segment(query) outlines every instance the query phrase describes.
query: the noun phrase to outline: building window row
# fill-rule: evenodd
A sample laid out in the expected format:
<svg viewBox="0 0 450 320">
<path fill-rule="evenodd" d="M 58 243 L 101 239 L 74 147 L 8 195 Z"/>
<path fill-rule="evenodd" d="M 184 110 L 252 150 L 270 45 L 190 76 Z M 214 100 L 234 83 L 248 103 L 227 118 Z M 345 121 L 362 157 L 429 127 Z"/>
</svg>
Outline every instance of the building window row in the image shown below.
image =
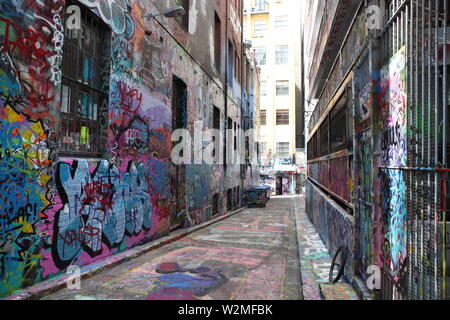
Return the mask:
<svg viewBox="0 0 450 320">
<path fill-rule="evenodd" d="M 278 80 L 280 81 L 276 81 L 276 96 L 288 96 L 290 92 L 289 87 L 289 81 L 287 80 Z M 261 81 L 260 84 L 260 96 L 263 97 L 267 96 L 267 82 L 265 81 Z"/>
<path fill-rule="evenodd" d="M 329 114 L 324 120 L 308 142 L 308 159 L 313 160 L 322 157 L 344 150 L 348 149 L 349 137 L 351 135 L 349 132 L 349 115 L 347 109 L 347 100 L 345 96 L 343 96 Z"/>
<path fill-rule="evenodd" d="M 255 19 L 253 22 L 253 36 L 258 37 L 263 37 L 267 34 L 268 26 L 268 21 L 265 19 Z M 275 27 L 275 31 L 277 34 L 282 33 L 288 32 L 289 26 L 288 16 L 287 15 L 283 15 L 281 16 L 276 16 L 274 25 Z M 246 25 L 245 21 L 243 25 Z"/>
<path fill-rule="evenodd" d="M 276 125 L 278 126 L 285 125 L 289 125 L 290 123 L 290 114 L 289 110 L 277 110 L 276 113 Z M 260 113 L 260 122 L 261 126 L 263 126 L 267 125 L 267 111 L 265 110 L 261 110 Z"/>
<path fill-rule="evenodd" d="M 283 45 L 281 46 L 277 46 L 275 49 L 275 64 L 278 65 L 285 65 L 289 63 L 289 49 L 288 45 Z M 258 64 L 259 65 L 266 65 L 267 63 L 267 52 L 266 47 L 255 47 L 254 51 L 256 60 Z"/>
</svg>

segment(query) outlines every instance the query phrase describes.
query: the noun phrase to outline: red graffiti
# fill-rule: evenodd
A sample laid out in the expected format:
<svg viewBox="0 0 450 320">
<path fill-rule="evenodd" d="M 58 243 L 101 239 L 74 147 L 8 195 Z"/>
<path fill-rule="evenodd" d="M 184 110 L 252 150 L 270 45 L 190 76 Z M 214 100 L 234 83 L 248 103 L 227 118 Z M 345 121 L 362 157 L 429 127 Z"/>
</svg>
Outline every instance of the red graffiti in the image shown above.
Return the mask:
<svg viewBox="0 0 450 320">
<path fill-rule="evenodd" d="M 118 82 L 117 84 L 119 91 L 120 101 L 120 105 L 123 110 L 130 113 L 135 113 L 141 108 L 143 97 L 142 93 L 140 93 L 138 89 L 129 87 L 128 85 L 122 82 Z"/>
<path fill-rule="evenodd" d="M 48 37 L 41 32 L 35 30 L 30 27 L 25 30 L 16 24 L 4 18 L 0 18 L 0 25 L 4 30 L 4 50 L 16 58 L 22 60 L 28 68 L 26 76 L 22 75 L 20 71 L 18 71 L 24 93 L 32 108 L 36 109 L 41 107 L 48 108 L 48 104 L 55 99 L 55 94 L 51 92 L 53 88 L 53 84 L 49 81 L 49 74 L 51 70 L 49 59 L 56 54 L 47 48 L 51 47 L 51 36 Z"/>
<path fill-rule="evenodd" d="M 100 240 L 101 233 L 101 229 L 97 228 L 88 225 L 86 226 L 80 226 L 77 231 L 76 229 L 67 230 L 63 233 L 60 233 L 59 236 L 63 241 L 65 245 L 71 246 L 80 243 L 88 244 L 96 239 Z"/>
<path fill-rule="evenodd" d="M 99 181 L 95 181 L 84 186 L 84 190 L 85 196 L 82 202 L 82 206 L 81 210 L 84 210 L 85 207 L 90 205 L 96 202 L 100 203 L 103 209 L 112 209 L 112 203 L 113 205 L 112 196 L 113 192 L 110 184 L 105 184 Z"/>
</svg>

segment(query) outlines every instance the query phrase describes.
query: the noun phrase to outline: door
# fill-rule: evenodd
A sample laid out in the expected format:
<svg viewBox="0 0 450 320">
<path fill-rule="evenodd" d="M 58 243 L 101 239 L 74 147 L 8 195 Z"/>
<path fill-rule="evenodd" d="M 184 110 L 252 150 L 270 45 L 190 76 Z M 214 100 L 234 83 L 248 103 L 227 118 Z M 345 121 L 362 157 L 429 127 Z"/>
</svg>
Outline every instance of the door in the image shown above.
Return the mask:
<svg viewBox="0 0 450 320">
<path fill-rule="evenodd" d="M 183 227 L 186 219 L 186 202 L 185 198 L 186 182 L 186 165 L 176 165 L 172 164 L 172 171 L 171 180 L 174 204 L 171 209 L 170 228 L 171 231 L 178 228 Z M 186 84 L 180 79 L 176 77 L 173 77 L 172 98 L 172 130 L 183 129 L 187 129 L 187 103 L 188 93 Z M 173 146 L 177 144 L 175 141 Z"/>
</svg>

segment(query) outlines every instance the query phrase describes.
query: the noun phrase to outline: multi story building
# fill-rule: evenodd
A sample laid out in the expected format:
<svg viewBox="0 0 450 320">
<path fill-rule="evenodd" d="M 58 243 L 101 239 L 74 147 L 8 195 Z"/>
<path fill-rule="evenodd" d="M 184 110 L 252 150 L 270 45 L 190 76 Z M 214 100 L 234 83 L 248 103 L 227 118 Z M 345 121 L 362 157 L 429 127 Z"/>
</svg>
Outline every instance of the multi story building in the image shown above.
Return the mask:
<svg viewBox="0 0 450 320">
<path fill-rule="evenodd" d="M 448 1 L 344 1 L 315 1 L 308 1 L 306 24 L 306 59 L 309 94 L 308 101 L 315 108 L 308 126 L 308 176 L 306 196 L 307 211 L 331 253 L 344 252 L 341 258 L 345 261 L 345 278 L 359 287 L 367 285 L 373 296 L 385 299 L 444 299 L 449 297 L 448 240 L 449 173 L 448 154 L 450 139 L 448 129 L 449 94 L 448 89 Z"/>
<path fill-rule="evenodd" d="M 258 64 L 261 68 L 260 96 L 261 114 L 261 143 L 263 183 L 271 185 L 273 194 L 293 194 L 296 190 L 298 169 L 295 163 L 295 154 L 297 150 L 296 139 L 296 107 L 303 99 L 299 98 L 300 77 L 297 71 L 301 64 L 297 57 L 300 57 L 300 22 L 298 18 L 302 1 L 260 0 L 249 0 L 244 2 L 244 39 L 251 41 Z"/>
<path fill-rule="evenodd" d="M 254 122 L 258 115 L 258 69 L 251 54 L 245 54 L 242 42 L 242 1 L 199 1 L 179 0 L 157 1 L 34 0 L 12 1 L 0 1 L 0 297 L 65 271 L 69 265 L 83 266 L 161 237 L 176 229 L 198 224 L 241 206 L 246 185 L 259 183 L 258 167 L 249 160 L 256 142 L 240 133 L 239 129 L 259 126 Z M 214 163 L 206 163 L 207 147 L 213 139 Z M 246 161 L 242 163 L 223 163 L 230 156 L 236 158 L 241 155 Z M 216 128 L 222 135 L 209 140 L 206 131 Z M 186 14 L 178 17 L 171 8 L 183 6 Z M 175 156 L 184 160 L 179 163 L 174 161 Z M 184 148 L 177 149 L 182 141 Z"/>
</svg>

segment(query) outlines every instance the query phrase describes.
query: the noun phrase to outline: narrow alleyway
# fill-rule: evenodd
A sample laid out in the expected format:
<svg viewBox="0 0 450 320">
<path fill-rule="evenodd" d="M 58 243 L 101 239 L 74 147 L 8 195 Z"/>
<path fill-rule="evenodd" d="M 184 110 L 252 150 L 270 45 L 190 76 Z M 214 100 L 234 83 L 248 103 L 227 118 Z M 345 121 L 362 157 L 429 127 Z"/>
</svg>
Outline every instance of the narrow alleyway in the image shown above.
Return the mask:
<svg viewBox="0 0 450 320">
<path fill-rule="evenodd" d="M 280 197 L 271 199 L 266 208 L 247 209 L 231 217 L 166 246 L 150 252 L 135 259 L 103 272 L 81 282 L 81 290 L 73 290 L 65 289 L 45 297 L 44 299 L 60 300 L 71 299 L 85 300 L 138 299 L 164 299 L 168 300 L 181 299 L 246 300 L 297 300 L 302 299 L 299 261 L 293 202 L 291 197 Z"/>
</svg>

